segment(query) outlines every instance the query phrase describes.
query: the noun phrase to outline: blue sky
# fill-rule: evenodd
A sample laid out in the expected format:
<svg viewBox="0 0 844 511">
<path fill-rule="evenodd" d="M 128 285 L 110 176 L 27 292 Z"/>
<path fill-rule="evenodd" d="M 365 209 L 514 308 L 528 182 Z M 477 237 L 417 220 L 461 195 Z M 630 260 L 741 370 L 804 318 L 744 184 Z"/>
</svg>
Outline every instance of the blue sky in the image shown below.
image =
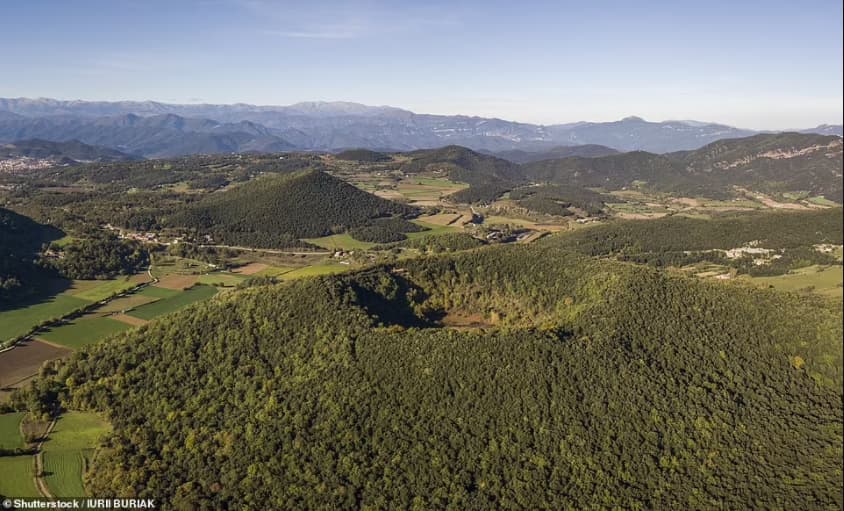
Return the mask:
<svg viewBox="0 0 844 511">
<path fill-rule="evenodd" d="M 117 0 L 0 1 L 0 96 L 99 100 L 148 99 L 171 102 L 286 104 L 309 100 L 340 100 L 401 107 L 423 113 L 468 114 L 547 124 L 582 120 L 605 121 L 636 114 L 651 120 L 692 119 L 723 122 L 748 128 L 781 129 L 842 122 L 842 1 L 797 1 L 563 1 L 431 0 L 427 1 Z"/>
</svg>

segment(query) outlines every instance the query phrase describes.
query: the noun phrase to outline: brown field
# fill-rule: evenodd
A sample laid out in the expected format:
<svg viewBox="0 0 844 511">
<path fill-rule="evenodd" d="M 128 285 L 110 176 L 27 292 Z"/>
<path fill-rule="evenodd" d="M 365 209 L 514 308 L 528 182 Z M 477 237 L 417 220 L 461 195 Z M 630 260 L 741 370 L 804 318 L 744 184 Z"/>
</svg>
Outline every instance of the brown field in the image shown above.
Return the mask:
<svg viewBox="0 0 844 511">
<path fill-rule="evenodd" d="M 144 325 L 149 322 L 143 319 L 137 318 L 124 314 L 117 313 L 110 316 L 110 318 L 127 324 L 133 326 L 140 326 Z"/>
<path fill-rule="evenodd" d="M 418 219 L 428 224 L 439 225 L 444 226 L 454 224 L 462 215 L 455 213 L 441 213 L 434 215 L 422 217 Z"/>
<path fill-rule="evenodd" d="M 241 267 L 232 270 L 232 273 L 235 273 L 243 275 L 253 275 L 259 272 L 264 270 L 270 266 L 264 263 L 253 262 Z"/>
<path fill-rule="evenodd" d="M 68 356 L 73 352 L 69 349 L 38 340 L 29 340 L 17 344 L 13 349 L 0 353 L 0 388 L 12 386 L 38 373 L 42 365 L 46 361 Z"/>
<path fill-rule="evenodd" d="M 136 294 L 123 297 L 112 300 L 102 307 L 98 308 L 96 312 L 105 314 L 125 311 L 157 300 L 157 297 Z"/>
<path fill-rule="evenodd" d="M 141 284 L 151 282 L 151 278 L 148 273 L 144 272 L 139 274 L 133 275 L 129 278 L 129 281 L 135 284 Z"/>
<path fill-rule="evenodd" d="M 178 290 L 183 290 L 194 285 L 200 277 L 196 275 L 188 275 L 170 274 L 160 279 L 158 283 L 154 284 L 154 286 L 167 289 Z"/>
<path fill-rule="evenodd" d="M 414 200 L 408 203 L 413 206 L 424 207 L 437 207 L 442 206 L 442 202 L 438 200 Z"/>
<path fill-rule="evenodd" d="M 389 200 L 399 200 L 405 198 L 400 192 L 393 190 L 378 190 L 372 193 L 379 197 Z"/>
</svg>

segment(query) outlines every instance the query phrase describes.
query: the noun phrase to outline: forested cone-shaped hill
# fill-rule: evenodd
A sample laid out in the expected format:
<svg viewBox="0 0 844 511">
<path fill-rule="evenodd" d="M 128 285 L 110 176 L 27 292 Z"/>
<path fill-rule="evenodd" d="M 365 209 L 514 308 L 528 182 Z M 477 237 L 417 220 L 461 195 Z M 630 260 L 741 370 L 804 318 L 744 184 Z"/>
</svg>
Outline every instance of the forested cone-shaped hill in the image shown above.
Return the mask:
<svg viewBox="0 0 844 511">
<path fill-rule="evenodd" d="M 261 178 L 223 192 L 216 193 L 183 210 L 175 212 L 164 221 L 169 225 L 194 229 L 201 234 L 211 234 L 216 242 L 233 245 L 243 245 L 266 248 L 296 246 L 302 243 L 297 239 L 318 237 L 369 224 L 374 219 L 392 216 L 411 216 L 418 213 L 416 209 L 377 197 L 320 171 L 310 170 L 286 175 Z"/>
<path fill-rule="evenodd" d="M 92 494 L 157 498 L 175 509 L 265 508 L 284 509 L 751 509 L 830 509 L 842 507 L 841 309 L 821 301 L 676 277 L 641 266 L 589 259 L 554 246 L 499 246 L 334 276 L 234 292 L 81 351 L 17 402 L 45 403 L 57 394 L 68 407 L 104 411 L 115 430 L 95 457 L 87 485 Z M 460 330 L 439 327 L 449 314 L 475 314 L 488 328 Z"/>
</svg>

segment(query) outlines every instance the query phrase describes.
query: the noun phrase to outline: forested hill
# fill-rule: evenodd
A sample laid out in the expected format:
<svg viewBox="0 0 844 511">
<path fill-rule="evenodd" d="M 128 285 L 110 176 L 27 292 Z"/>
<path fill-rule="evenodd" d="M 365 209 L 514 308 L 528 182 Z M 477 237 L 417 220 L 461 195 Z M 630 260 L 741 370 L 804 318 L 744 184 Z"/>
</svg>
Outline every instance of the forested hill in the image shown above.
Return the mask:
<svg viewBox="0 0 844 511">
<path fill-rule="evenodd" d="M 0 208 L 0 306 L 13 298 L 20 298 L 22 294 L 36 292 L 38 286 L 42 281 L 44 270 L 36 266 L 37 253 L 42 245 L 64 236 L 62 232 L 52 227 L 40 224 L 27 217 L 4 208 Z"/>
<path fill-rule="evenodd" d="M 595 158 L 576 157 L 528 163 L 522 167 L 526 177 L 535 181 L 575 184 L 582 186 L 618 189 L 642 182 L 654 189 L 691 195 L 716 196 L 731 195 L 734 186 L 743 186 L 758 191 L 774 193 L 803 191 L 842 203 L 842 141 L 840 137 L 808 134 L 785 133 L 757 135 L 746 138 L 717 141 L 697 150 L 659 155 L 640 151 Z"/>
<path fill-rule="evenodd" d="M 174 212 L 163 221 L 169 226 L 193 229 L 201 235 L 210 234 L 216 243 L 266 248 L 299 246 L 299 238 L 318 237 L 367 225 L 374 219 L 393 216 L 404 217 L 416 215 L 417 209 L 374 196 L 321 171 L 311 170 L 279 176 L 266 176 L 225 191 L 213 193 L 195 204 Z"/>
<path fill-rule="evenodd" d="M 485 184 L 491 181 L 518 182 L 524 179 L 518 165 L 503 159 L 473 151 L 464 147 L 456 146 L 449 146 L 438 149 L 424 150 L 404 153 L 411 160 L 400 168 L 408 174 L 425 170 L 434 171 L 440 171 L 454 180 L 471 184 Z"/>
<path fill-rule="evenodd" d="M 177 509 L 265 508 L 284 509 L 833 509 L 842 507 L 841 308 L 811 299 L 672 276 L 646 267 L 589 259 L 553 246 L 521 246 L 482 248 L 446 257 L 417 259 L 348 275 L 314 279 L 233 293 L 83 350 L 36 388 L 35 395 L 17 395 L 15 403 L 46 407 L 55 395 L 68 407 L 104 411 L 115 431 L 97 454 L 87 481 L 92 494 L 157 498 Z M 439 317 L 474 314 L 486 329 L 457 330 L 440 327 Z"/>
<path fill-rule="evenodd" d="M 25 157 L 56 160 L 60 161 L 65 160 L 107 162 L 137 160 L 142 158 L 126 154 L 116 150 L 104 147 L 90 145 L 74 140 L 57 142 L 35 139 L 17 141 L 7 144 L 0 144 L 0 159 Z"/>
</svg>

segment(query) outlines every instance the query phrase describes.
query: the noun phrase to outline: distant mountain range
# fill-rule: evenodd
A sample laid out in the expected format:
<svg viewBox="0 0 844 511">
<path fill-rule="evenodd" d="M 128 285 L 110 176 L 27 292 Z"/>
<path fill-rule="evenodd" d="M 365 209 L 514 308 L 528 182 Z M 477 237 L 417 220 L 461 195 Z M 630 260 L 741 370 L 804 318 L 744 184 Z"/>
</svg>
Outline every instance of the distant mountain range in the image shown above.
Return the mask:
<svg viewBox="0 0 844 511">
<path fill-rule="evenodd" d="M 272 152 L 294 149 L 324 151 L 352 148 L 387 150 L 409 150 L 457 145 L 487 152 L 515 151 L 542 152 L 561 146 L 600 145 L 621 151 L 643 150 L 656 153 L 695 149 L 720 139 L 746 137 L 758 132 L 719 124 L 694 121 L 649 122 L 637 117 L 602 123 L 584 122 L 543 126 L 491 118 L 418 114 L 397 108 L 382 106 L 376 107 L 344 102 L 311 102 L 285 106 L 170 104 L 155 102 L 99 102 L 20 98 L 0 99 L 0 143 L 35 138 L 53 141 L 79 140 L 87 144 L 99 145 L 146 157 L 163 157 L 197 153 Z M 822 125 L 802 132 L 841 135 L 841 125 Z M 522 161 L 535 160 L 521 156 Z"/>
</svg>

